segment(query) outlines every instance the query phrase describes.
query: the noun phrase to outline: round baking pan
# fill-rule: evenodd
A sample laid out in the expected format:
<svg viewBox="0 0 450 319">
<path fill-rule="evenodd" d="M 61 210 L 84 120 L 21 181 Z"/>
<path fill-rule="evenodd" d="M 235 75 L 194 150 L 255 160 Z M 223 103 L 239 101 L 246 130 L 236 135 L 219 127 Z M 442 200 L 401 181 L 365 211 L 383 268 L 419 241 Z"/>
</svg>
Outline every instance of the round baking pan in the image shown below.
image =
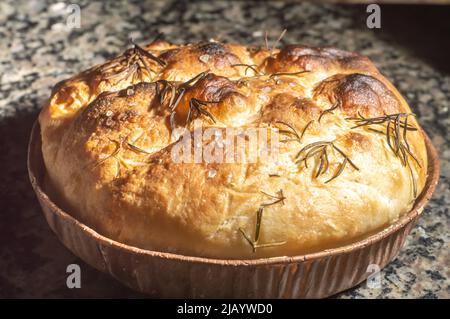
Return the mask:
<svg viewBox="0 0 450 319">
<path fill-rule="evenodd" d="M 439 175 L 439 163 L 436 151 L 429 138 L 425 135 L 428 157 L 428 177 L 425 187 L 417 199 L 412 210 L 388 227 L 364 239 L 345 246 L 304 255 L 242 260 L 211 259 L 146 250 L 120 243 L 103 236 L 62 210 L 46 191 L 44 181 L 46 172 L 42 157 L 40 129 L 36 121 L 31 134 L 28 152 L 28 167 L 30 179 L 49 226 L 66 247 L 76 255 L 95 268 L 109 274 L 127 286 L 155 297 L 180 298 L 318 298 L 330 296 L 359 284 L 371 274 L 368 270 L 369 265 L 375 264 L 382 268 L 398 254 L 407 236 L 417 221 L 435 189 Z"/>
</svg>

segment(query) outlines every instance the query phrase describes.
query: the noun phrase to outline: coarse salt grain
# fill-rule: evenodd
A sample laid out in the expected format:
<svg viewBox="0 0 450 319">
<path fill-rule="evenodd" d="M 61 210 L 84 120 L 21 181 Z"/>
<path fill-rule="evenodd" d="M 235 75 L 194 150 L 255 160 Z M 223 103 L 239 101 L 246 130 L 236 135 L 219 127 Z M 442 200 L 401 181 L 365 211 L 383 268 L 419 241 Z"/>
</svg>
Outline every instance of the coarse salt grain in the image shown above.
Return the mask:
<svg viewBox="0 0 450 319">
<path fill-rule="evenodd" d="M 204 63 L 208 63 L 210 56 L 206 54 L 205 55 L 201 55 L 199 58 L 200 61 Z"/>
<path fill-rule="evenodd" d="M 212 178 L 216 176 L 217 175 L 217 171 L 213 169 L 210 169 L 207 174 L 209 178 Z"/>
</svg>

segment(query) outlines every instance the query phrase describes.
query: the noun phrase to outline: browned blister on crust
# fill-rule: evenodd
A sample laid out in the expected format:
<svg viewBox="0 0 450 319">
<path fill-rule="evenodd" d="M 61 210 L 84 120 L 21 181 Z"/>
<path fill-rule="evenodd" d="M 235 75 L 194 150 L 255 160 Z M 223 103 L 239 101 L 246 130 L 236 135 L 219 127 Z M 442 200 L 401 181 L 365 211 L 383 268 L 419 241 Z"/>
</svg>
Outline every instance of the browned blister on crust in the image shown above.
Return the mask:
<svg viewBox="0 0 450 319">
<path fill-rule="evenodd" d="M 322 72 L 329 72 L 337 69 L 356 70 L 367 72 L 377 72 L 376 69 L 369 59 L 358 54 L 329 47 L 319 48 L 300 45 L 287 45 L 281 49 L 279 53 L 267 59 L 267 69 L 273 72 L 292 72 L 299 71 Z"/>
<path fill-rule="evenodd" d="M 119 57 L 90 69 L 56 85 L 49 101 L 40 114 L 44 160 L 50 182 L 57 191 L 59 198 L 74 216 L 104 235 L 118 241 L 143 248 L 189 255 L 223 258 L 254 258 L 308 253 L 342 245 L 364 237 L 392 223 L 409 210 L 423 187 L 427 174 L 427 159 L 422 131 L 406 102 L 392 84 L 382 76 L 369 59 L 358 54 L 335 49 L 290 45 L 277 49 L 259 48 L 213 42 L 176 45 L 159 40 L 144 47 L 134 46 Z M 176 131 L 192 134 L 201 128 L 214 128 L 214 133 L 200 141 L 190 140 L 189 150 L 202 145 L 204 150 L 216 143 L 215 136 L 227 137 L 233 129 L 245 147 L 228 150 L 221 160 L 180 162 L 172 155 L 180 150 L 182 135 L 171 136 Z M 245 162 L 255 141 L 248 133 L 249 128 L 265 129 L 267 144 L 278 142 L 276 155 Z M 226 163 L 226 155 L 235 161 Z"/>
</svg>

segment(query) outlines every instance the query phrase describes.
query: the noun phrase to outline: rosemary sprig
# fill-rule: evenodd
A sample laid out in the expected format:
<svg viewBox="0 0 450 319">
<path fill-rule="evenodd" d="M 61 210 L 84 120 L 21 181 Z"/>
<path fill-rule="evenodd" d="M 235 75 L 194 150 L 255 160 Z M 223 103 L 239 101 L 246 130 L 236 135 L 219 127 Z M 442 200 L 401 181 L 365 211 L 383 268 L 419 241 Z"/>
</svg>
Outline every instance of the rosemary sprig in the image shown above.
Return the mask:
<svg viewBox="0 0 450 319">
<path fill-rule="evenodd" d="M 266 30 L 265 35 L 265 45 L 267 50 L 269 50 L 269 56 L 272 57 L 272 53 L 275 48 L 282 39 L 286 33 L 287 31 L 287 29 L 284 29 L 281 33 L 277 40 L 274 42 L 273 46 L 269 49 L 268 37 L 268 33 Z"/>
<path fill-rule="evenodd" d="M 168 105 L 170 109 L 173 113 L 174 112 L 185 93 L 187 89 L 191 87 L 200 80 L 204 78 L 208 75 L 209 71 L 210 70 L 208 70 L 198 74 L 192 78 L 183 83 L 180 84 L 176 89 L 175 96 L 172 103 Z"/>
<path fill-rule="evenodd" d="M 340 103 L 339 102 L 335 102 L 330 108 L 323 111 L 321 113 L 319 116 L 318 120 L 319 124 L 321 120 L 324 115 L 329 113 L 332 114 L 334 110 L 335 110 L 339 107 Z"/>
<path fill-rule="evenodd" d="M 284 206 L 284 201 L 286 198 L 284 195 L 282 190 L 280 189 L 275 196 L 261 191 L 261 193 L 275 200 L 268 203 L 262 203 L 257 211 L 256 218 L 255 232 L 253 241 L 245 232 L 241 227 L 239 230 L 242 234 L 245 239 L 250 245 L 252 248 L 254 254 L 257 248 L 261 248 L 277 246 L 282 245 L 286 243 L 285 241 L 280 242 L 262 243 L 264 244 L 259 243 L 261 226 L 262 225 L 262 221 L 264 210 L 266 207 L 274 205 L 281 202 Z"/>
<path fill-rule="evenodd" d="M 135 43 L 130 39 L 132 47 L 126 51 L 125 51 L 124 55 L 126 63 L 125 62 L 126 66 L 119 72 L 107 75 L 103 72 L 109 71 L 113 67 L 117 66 L 119 64 L 117 63 L 102 70 L 104 77 L 106 81 L 117 79 L 120 81 L 132 77 L 132 81 L 134 82 L 137 75 L 142 83 L 144 81 L 143 70 L 145 69 L 147 73 L 150 78 L 153 71 L 148 64 L 146 60 L 151 60 L 155 62 L 162 67 L 166 66 L 167 63 L 141 47 Z"/>
<path fill-rule="evenodd" d="M 284 76 L 298 76 L 305 73 L 307 73 L 310 71 L 301 71 L 297 72 L 277 72 L 269 75 L 269 79 L 273 79 L 276 85 L 280 84 L 280 80 L 279 77 Z"/>
<path fill-rule="evenodd" d="M 283 121 L 276 121 L 277 124 L 281 124 L 287 127 L 288 129 L 289 130 L 283 129 L 279 129 L 279 132 L 283 134 L 289 135 L 293 135 L 296 138 L 288 140 L 283 140 L 280 142 L 286 142 L 292 140 L 300 140 L 301 138 L 294 127 L 290 124 Z"/>
<path fill-rule="evenodd" d="M 180 87 L 189 87 L 191 86 L 200 80 L 204 78 L 209 74 L 209 69 L 198 74 L 192 78 L 185 82 L 180 85 Z"/>
<path fill-rule="evenodd" d="M 258 66 L 254 64 L 250 65 L 251 64 L 238 63 L 240 64 L 234 64 L 230 66 L 235 67 L 246 67 L 244 73 L 246 76 L 249 69 L 252 70 L 255 74 L 259 75 L 261 74 L 257 69 Z"/>
<path fill-rule="evenodd" d="M 127 141 L 126 143 L 127 147 L 131 149 L 131 150 L 135 152 L 140 153 L 148 154 L 148 155 L 152 154 L 152 153 L 145 150 Z"/>
<path fill-rule="evenodd" d="M 409 161 L 407 161 L 407 165 L 409 169 L 412 183 L 414 199 L 415 198 L 417 197 L 417 185 L 411 165 Z"/>
<path fill-rule="evenodd" d="M 177 106 L 178 106 L 186 91 L 199 81 L 204 78 L 209 74 L 209 70 L 205 71 L 200 73 L 195 76 L 187 81 L 178 85 L 175 89 L 172 88 L 171 100 L 169 104 L 169 108 L 171 112 L 169 120 L 172 131 L 175 129 L 175 119 Z M 190 100 L 189 105 L 188 118 L 185 124 L 189 123 L 192 111 L 195 110 L 202 114 L 207 116 L 211 118 L 215 123 L 215 120 L 210 113 L 203 109 L 204 106 L 209 103 L 214 103 L 216 102 L 202 101 L 194 98 Z"/>
<path fill-rule="evenodd" d="M 121 138 L 118 140 L 108 138 L 110 142 L 114 143 L 116 146 L 114 151 L 109 155 L 94 164 L 93 168 L 97 167 L 105 162 L 110 158 L 114 158 L 119 161 L 118 162 L 126 167 L 128 167 L 128 166 L 121 157 L 118 157 L 119 153 L 126 147 L 131 150 L 137 153 L 141 153 L 150 155 L 152 153 L 145 150 L 135 145 L 128 140 L 129 137 L 124 138 L 126 139 Z"/>
<path fill-rule="evenodd" d="M 105 162 L 109 159 L 113 157 L 115 158 L 119 153 L 121 150 L 123 146 L 121 141 L 113 140 L 114 139 L 109 139 L 110 141 L 114 143 L 116 147 L 114 151 L 109 155 L 95 163 L 93 167 L 93 168 L 97 167 Z"/>
<path fill-rule="evenodd" d="M 239 230 L 245 239 L 249 244 L 252 248 L 253 253 L 255 253 L 258 248 L 264 248 L 278 246 L 284 245 L 287 242 L 285 241 L 277 242 L 265 243 L 261 244 L 254 241 L 248 236 L 242 228 L 239 228 Z"/>
<path fill-rule="evenodd" d="M 139 67 L 137 64 L 133 64 L 128 66 L 121 71 L 117 73 L 109 74 L 111 75 L 104 76 L 104 79 L 108 80 L 112 80 L 117 78 L 124 79 L 128 78 L 130 75 L 134 74 L 138 71 Z"/>
<path fill-rule="evenodd" d="M 176 95 L 176 86 L 170 82 L 166 80 L 159 80 L 155 82 L 155 87 L 156 95 L 159 99 L 160 104 L 162 105 L 166 99 L 169 94 L 170 94 L 170 99 L 168 105 L 172 105 L 175 97 Z"/>
<path fill-rule="evenodd" d="M 365 127 L 369 130 L 376 133 L 385 135 L 387 144 L 394 154 L 394 155 L 398 157 L 404 167 L 408 166 L 411 175 L 414 198 L 417 197 L 417 187 L 412 168 L 409 161 L 409 156 L 416 162 L 419 167 L 421 167 L 420 162 L 411 150 L 407 137 L 407 131 L 417 131 L 417 128 L 408 123 L 408 117 L 416 115 L 412 113 L 406 113 L 386 114 L 383 116 L 368 118 L 363 117 L 359 112 L 357 117 L 351 117 L 346 119 L 354 122 L 357 124 L 351 128 L 354 129 L 361 127 Z M 382 130 L 372 128 L 373 125 L 379 125 L 385 128 Z"/>
<path fill-rule="evenodd" d="M 308 73 L 311 71 L 302 70 L 304 71 L 292 72 L 279 72 L 273 73 L 268 77 L 272 78 L 280 76 L 297 76 L 303 74 Z"/>
<path fill-rule="evenodd" d="M 294 138 L 281 140 L 280 142 L 284 143 L 294 141 L 301 143 L 301 141 L 306 131 L 314 121 L 315 120 L 310 120 L 305 126 L 302 131 L 300 135 L 299 135 L 294 127 L 290 124 L 283 121 L 276 121 L 276 123 L 281 124 L 287 127 L 288 127 L 289 130 L 285 130 L 281 129 L 278 131 L 283 134 L 292 135 L 294 136 Z"/>
<path fill-rule="evenodd" d="M 190 123 L 192 119 L 192 114 L 195 110 L 198 114 L 204 115 L 211 119 L 213 123 L 216 123 L 216 121 L 212 114 L 203 108 L 208 104 L 215 104 L 220 102 L 218 101 L 203 101 L 195 98 L 191 98 L 189 104 L 189 108 L 186 123 Z"/>
<path fill-rule="evenodd" d="M 328 150 L 331 149 L 338 152 L 343 159 L 339 166 L 338 170 L 335 172 L 331 178 L 325 181 L 327 184 L 339 176 L 340 176 L 347 164 L 351 165 L 355 170 L 360 170 L 345 153 L 340 149 L 332 142 L 326 141 L 318 141 L 307 145 L 300 150 L 295 157 L 295 162 L 298 164 L 304 162 L 306 168 L 308 168 L 308 160 L 312 158 L 319 157 L 319 165 L 314 174 L 314 178 L 318 178 L 320 176 L 324 174 L 328 171 L 329 165 Z"/>
<path fill-rule="evenodd" d="M 179 103 L 184 95 L 186 91 L 186 88 L 182 87 L 180 87 L 176 89 L 174 99 L 173 97 L 172 102 L 173 103 L 169 104 L 169 109 L 174 113 Z"/>
<path fill-rule="evenodd" d="M 132 49 L 134 49 L 137 54 L 139 58 L 145 57 L 154 61 L 163 67 L 167 65 L 167 63 L 158 57 L 157 57 L 141 47 L 134 42 L 133 41 L 131 38 L 130 41 L 132 44 Z"/>
<path fill-rule="evenodd" d="M 259 191 L 263 194 L 273 199 L 275 199 L 275 201 L 267 203 L 263 203 L 262 202 L 261 207 L 265 207 L 274 205 L 281 202 L 284 206 L 285 202 L 284 201 L 286 198 L 283 193 L 282 189 L 280 189 L 275 196 L 267 193 L 263 191 Z"/>
<path fill-rule="evenodd" d="M 381 116 L 378 117 L 368 118 L 363 117 L 358 111 L 358 117 L 349 117 L 345 120 L 354 121 L 358 124 L 351 128 L 355 128 L 375 124 L 383 124 L 390 121 L 395 120 L 399 121 L 398 124 L 401 128 L 406 128 L 410 131 L 415 131 L 418 129 L 413 126 L 407 123 L 407 117 L 416 115 L 413 113 L 399 113 Z M 405 122 L 400 121 L 401 117 L 405 117 Z"/>
<path fill-rule="evenodd" d="M 418 129 L 408 123 L 408 116 L 416 116 L 412 113 L 400 113 L 371 118 L 365 118 L 358 112 L 359 117 L 346 119 L 357 123 L 351 128 L 353 129 L 365 126 L 371 131 L 386 135 L 386 140 L 388 145 L 395 155 L 399 157 L 403 165 L 407 166 L 407 155 L 408 155 L 415 160 L 419 167 L 421 167 L 420 163 L 415 155 L 411 151 L 407 137 L 407 131 L 416 131 Z M 385 125 L 385 131 L 383 131 L 371 128 L 372 125 Z M 405 121 L 401 121 L 403 117 Z"/>
</svg>

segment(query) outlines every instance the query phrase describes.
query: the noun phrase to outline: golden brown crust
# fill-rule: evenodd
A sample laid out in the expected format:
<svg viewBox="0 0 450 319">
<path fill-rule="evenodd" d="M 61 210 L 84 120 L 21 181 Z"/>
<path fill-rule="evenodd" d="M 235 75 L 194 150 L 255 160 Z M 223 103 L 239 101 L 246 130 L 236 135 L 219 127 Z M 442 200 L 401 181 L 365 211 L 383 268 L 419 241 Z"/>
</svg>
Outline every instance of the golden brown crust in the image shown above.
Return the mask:
<svg viewBox="0 0 450 319">
<path fill-rule="evenodd" d="M 135 47 L 116 58 L 56 85 L 49 102 L 40 114 L 44 159 L 50 179 L 76 217 L 110 238 L 139 247 L 191 255 L 224 258 L 254 258 L 266 256 L 293 255 L 335 247 L 367 235 L 391 223 L 411 208 L 416 195 L 422 190 L 426 177 L 427 158 L 422 132 L 413 116 L 405 115 L 411 111 L 405 100 L 366 57 L 333 48 L 315 48 L 297 45 L 271 50 L 211 42 L 176 46 L 161 40 L 143 48 Z M 170 137 L 174 128 L 186 126 L 191 132 L 199 122 L 205 127 L 215 127 L 218 134 L 226 135 L 226 128 L 260 127 L 282 132 L 278 157 L 253 163 L 178 163 L 170 156 L 177 143 Z M 251 247 L 259 219 L 260 232 L 256 249 Z"/>
</svg>

